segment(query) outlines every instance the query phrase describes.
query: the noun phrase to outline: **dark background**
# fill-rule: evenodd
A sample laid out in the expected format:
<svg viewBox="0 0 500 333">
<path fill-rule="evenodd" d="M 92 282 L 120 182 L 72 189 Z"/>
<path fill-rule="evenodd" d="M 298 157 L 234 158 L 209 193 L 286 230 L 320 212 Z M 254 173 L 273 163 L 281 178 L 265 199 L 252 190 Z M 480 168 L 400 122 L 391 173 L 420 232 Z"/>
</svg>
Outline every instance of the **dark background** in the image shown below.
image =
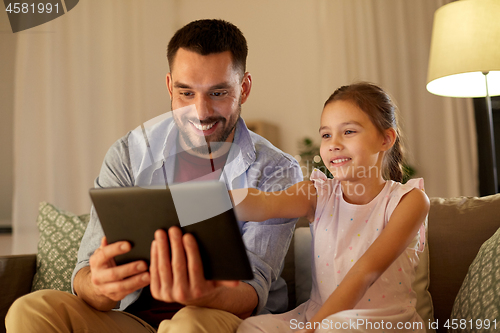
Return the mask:
<svg viewBox="0 0 500 333">
<path fill-rule="evenodd" d="M 487 128 L 488 124 L 485 98 L 473 98 L 476 124 L 478 150 L 479 168 L 478 172 L 479 182 L 479 190 L 480 196 L 490 195 L 492 191 L 487 186 L 492 183 L 491 170 L 491 159 L 489 155 L 489 140 Z M 497 166 L 497 183 L 496 188 L 498 194 L 500 187 L 500 182 L 498 179 L 498 169 L 500 165 L 500 96 L 491 97 L 492 106 L 493 122 L 495 137 L 496 164 Z"/>
</svg>

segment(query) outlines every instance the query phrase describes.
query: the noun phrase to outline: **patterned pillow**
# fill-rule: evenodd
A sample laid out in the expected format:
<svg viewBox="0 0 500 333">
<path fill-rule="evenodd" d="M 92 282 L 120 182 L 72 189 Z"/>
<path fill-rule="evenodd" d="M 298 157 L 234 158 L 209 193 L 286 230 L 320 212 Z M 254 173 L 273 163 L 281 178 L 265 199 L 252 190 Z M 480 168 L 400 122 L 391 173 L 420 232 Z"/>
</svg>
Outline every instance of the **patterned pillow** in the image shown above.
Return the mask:
<svg viewBox="0 0 500 333">
<path fill-rule="evenodd" d="M 476 257 L 470 266 L 467 274 L 455 300 L 451 315 L 450 325 L 451 327 L 450 332 L 497 332 L 500 327 L 500 228 L 496 233 L 482 245 Z M 455 328 L 451 325 L 456 322 Z"/>
<path fill-rule="evenodd" d="M 37 223 L 40 234 L 40 238 L 38 246 L 36 273 L 33 280 L 32 291 L 43 289 L 52 289 L 71 292 L 71 276 L 77 260 L 77 254 L 83 234 L 90 218 L 89 214 L 78 216 L 71 213 L 60 210 L 48 203 L 42 202 L 39 206 L 39 214 Z"/>
</svg>

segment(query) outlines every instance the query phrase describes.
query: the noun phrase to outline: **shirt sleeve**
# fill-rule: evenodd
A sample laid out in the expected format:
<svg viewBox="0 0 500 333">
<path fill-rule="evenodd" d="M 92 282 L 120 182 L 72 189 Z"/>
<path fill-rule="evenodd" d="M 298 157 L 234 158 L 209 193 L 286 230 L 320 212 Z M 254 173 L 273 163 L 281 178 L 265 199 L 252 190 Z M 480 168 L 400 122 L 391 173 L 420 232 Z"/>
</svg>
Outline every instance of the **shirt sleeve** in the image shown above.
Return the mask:
<svg viewBox="0 0 500 333">
<path fill-rule="evenodd" d="M 99 175 L 94 184 L 95 188 L 133 186 L 134 180 L 130 171 L 130 166 L 127 147 L 126 140 L 122 138 L 113 144 L 108 151 L 106 155 Z M 84 267 L 89 266 L 89 258 L 99 246 L 104 233 L 94 207 L 92 205 L 90 216 L 90 220 L 81 242 L 78 253 L 77 262 L 71 278 L 72 288 L 72 293 L 76 295 L 73 284 L 76 273 Z M 134 292 L 119 303 L 119 309 L 123 309 L 131 303 L 134 299 L 138 297 L 139 291 Z"/>
<path fill-rule="evenodd" d="M 254 273 L 254 280 L 244 281 L 256 289 L 259 301 L 254 314 L 285 311 L 287 298 L 286 285 L 280 277 L 284 263 L 284 259 L 290 244 L 297 219 L 270 219 L 263 222 L 246 222 L 242 227 L 243 238 Z M 267 192 L 283 190 L 296 183 L 303 181 L 302 172 L 297 162 L 284 156 L 273 168 L 264 168 L 259 170 L 271 170 L 257 186 L 261 190 Z"/>
</svg>

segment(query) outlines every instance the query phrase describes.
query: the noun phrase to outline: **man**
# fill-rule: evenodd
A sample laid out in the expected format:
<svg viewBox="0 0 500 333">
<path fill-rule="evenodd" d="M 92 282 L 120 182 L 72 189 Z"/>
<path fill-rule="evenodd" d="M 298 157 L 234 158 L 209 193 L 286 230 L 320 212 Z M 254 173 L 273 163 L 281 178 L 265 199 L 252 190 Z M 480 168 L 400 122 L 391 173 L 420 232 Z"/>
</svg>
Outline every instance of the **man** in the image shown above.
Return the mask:
<svg viewBox="0 0 500 333">
<path fill-rule="evenodd" d="M 263 223 L 239 222 L 240 228 L 254 272 L 254 279 L 250 281 L 208 281 L 204 279 L 199 251 L 192 235 L 182 235 L 179 228 L 170 228 L 167 235 L 163 230 L 157 230 L 152 246 L 150 270 L 143 261 L 116 266 L 113 257 L 131 250 L 127 242 L 107 243 L 94 209 L 92 209 L 90 222 L 82 241 L 72 282 L 74 295 L 52 291 L 35 293 L 16 301 L 9 312 L 6 327 L 13 332 L 49 331 L 75 331 L 90 327 L 89 331 L 146 332 L 213 332 L 234 332 L 242 319 L 255 314 L 285 311 L 287 302 L 285 281 L 279 277 L 292 234 L 295 221 L 282 219 L 269 220 Z M 256 187 L 265 191 L 283 189 L 302 180 L 300 168 L 294 159 L 272 146 L 268 141 L 249 131 L 240 117 L 241 107 L 251 92 L 252 76 L 246 71 L 247 42 L 239 29 L 230 23 L 220 20 L 201 20 L 192 22 L 176 32 L 169 44 L 167 55 L 170 67 L 166 80 L 173 110 L 172 117 L 163 117 L 147 128 L 142 126 L 116 142 L 107 153 L 99 176 L 96 180 L 96 187 L 134 186 L 181 182 L 200 179 L 222 179 L 229 188 Z M 208 169 L 200 165 L 210 165 Z M 29 315 L 29 324 L 25 319 Z"/>
</svg>

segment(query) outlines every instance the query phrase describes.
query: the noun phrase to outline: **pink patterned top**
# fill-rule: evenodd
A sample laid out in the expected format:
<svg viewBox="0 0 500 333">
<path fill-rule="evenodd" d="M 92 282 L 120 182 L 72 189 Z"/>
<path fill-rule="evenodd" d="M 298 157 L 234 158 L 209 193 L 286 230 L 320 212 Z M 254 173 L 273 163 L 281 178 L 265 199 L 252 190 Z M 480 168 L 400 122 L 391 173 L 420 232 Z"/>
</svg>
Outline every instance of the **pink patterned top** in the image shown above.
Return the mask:
<svg viewBox="0 0 500 333">
<path fill-rule="evenodd" d="M 316 169 L 312 173 L 311 178 L 317 190 L 318 198 L 314 222 L 310 226 L 313 237 L 312 264 L 313 283 L 312 287 L 311 298 L 306 317 L 310 319 L 337 287 L 350 269 L 381 233 L 388 222 L 394 210 L 404 195 L 415 188 L 423 190 L 423 179 L 412 179 L 405 185 L 391 180 L 387 181 L 384 188 L 370 203 L 363 205 L 350 204 L 344 200 L 340 181 L 329 179 L 320 171 Z M 379 309 L 399 305 L 403 308 L 416 306 L 416 294 L 411 287 L 419 260 L 418 252 L 424 250 L 425 232 L 423 224 L 414 241 L 379 278 L 367 291 L 364 296 L 355 307 L 355 309 Z"/>
</svg>

